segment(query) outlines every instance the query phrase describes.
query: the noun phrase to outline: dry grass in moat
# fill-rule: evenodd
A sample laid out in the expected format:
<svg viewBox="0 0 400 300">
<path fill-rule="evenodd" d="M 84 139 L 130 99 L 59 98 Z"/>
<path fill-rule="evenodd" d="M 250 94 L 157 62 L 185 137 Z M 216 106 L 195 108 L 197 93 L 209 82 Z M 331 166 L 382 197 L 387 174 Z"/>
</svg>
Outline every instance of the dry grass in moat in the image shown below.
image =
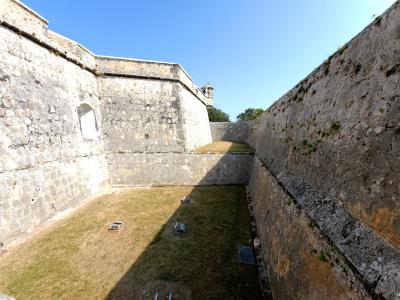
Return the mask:
<svg viewBox="0 0 400 300">
<path fill-rule="evenodd" d="M 249 217 L 245 200 L 244 188 L 237 186 L 221 187 L 166 187 L 146 189 L 128 189 L 101 196 L 82 207 L 69 217 L 56 223 L 0 258 L 0 292 L 14 296 L 19 300 L 28 299 L 150 299 L 154 290 L 165 294 L 172 290 L 176 299 L 259 299 L 260 294 L 255 267 L 237 264 L 237 245 L 250 243 Z M 187 224 L 187 233 L 181 237 L 175 236 L 171 228 L 176 220 Z M 122 220 L 125 224 L 120 232 L 107 232 L 107 227 L 113 220 Z M 192 205 L 181 205 L 180 199 L 191 194 L 194 200 Z"/>
<path fill-rule="evenodd" d="M 193 151 L 193 152 L 198 153 L 243 153 L 241 154 L 247 153 L 251 153 L 251 151 L 248 145 L 242 143 L 226 141 L 215 141 L 215 142 L 202 146 L 194 150 Z"/>
</svg>

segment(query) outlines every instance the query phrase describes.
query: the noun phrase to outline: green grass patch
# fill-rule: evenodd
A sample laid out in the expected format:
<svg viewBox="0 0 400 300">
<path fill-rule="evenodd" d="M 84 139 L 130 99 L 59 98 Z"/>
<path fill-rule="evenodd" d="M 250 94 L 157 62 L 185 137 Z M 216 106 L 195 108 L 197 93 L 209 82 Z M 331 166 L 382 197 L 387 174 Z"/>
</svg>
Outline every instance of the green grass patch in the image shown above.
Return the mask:
<svg viewBox="0 0 400 300">
<path fill-rule="evenodd" d="M 14 249 L 0 258 L 0 291 L 20 299 L 111 299 L 115 297 L 122 299 L 148 299 L 155 290 L 164 291 L 173 290 L 174 294 L 184 299 L 261 299 L 256 267 L 238 264 L 237 259 L 237 245 L 251 245 L 250 221 L 248 213 L 244 187 L 238 186 L 221 186 L 219 187 L 169 187 L 146 189 L 127 189 L 97 198 L 78 210 L 71 216 L 58 222 Z M 182 236 L 176 236 L 173 232 L 173 225 L 177 220 L 187 224 L 187 232 Z M 107 227 L 113 220 L 122 220 L 124 224 L 120 232 L 108 232 Z M 189 205 L 181 205 L 181 199 L 190 194 L 194 201 Z"/>
<path fill-rule="evenodd" d="M 192 151 L 195 153 L 243 153 L 241 154 L 251 153 L 251 150 L 248 145 L 242 143 L 226 141 L 217 141 L 210 144 L 204 145 Z"/>
</svg>

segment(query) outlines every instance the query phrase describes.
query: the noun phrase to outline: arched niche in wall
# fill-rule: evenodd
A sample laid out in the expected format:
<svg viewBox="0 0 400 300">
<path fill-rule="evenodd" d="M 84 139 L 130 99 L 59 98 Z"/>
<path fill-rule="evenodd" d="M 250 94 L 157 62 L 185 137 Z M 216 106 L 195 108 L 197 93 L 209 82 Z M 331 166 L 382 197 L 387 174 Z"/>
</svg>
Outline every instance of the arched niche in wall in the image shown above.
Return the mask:
<svg viewBox="0 0 400 300">
<path fill-rule="evenodd" d="M 91 106 L 85 103 L 82 103 L 77 109 L 79 120 L 81 132 L 82 136 L 84 140 L 93 140 L 97 139 L 98 136 L 96 118 L 95 113 Z"/>
</svg>

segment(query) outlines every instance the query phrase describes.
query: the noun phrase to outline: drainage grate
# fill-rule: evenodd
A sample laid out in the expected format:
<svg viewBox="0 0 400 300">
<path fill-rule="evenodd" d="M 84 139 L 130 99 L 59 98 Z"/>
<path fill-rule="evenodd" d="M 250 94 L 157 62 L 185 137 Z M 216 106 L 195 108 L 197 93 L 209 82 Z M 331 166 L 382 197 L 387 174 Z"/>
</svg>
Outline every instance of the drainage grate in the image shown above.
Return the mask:
<svg viewBox="0 0 400 300">
<path fill-rule="evenodd" d="M 119 231 L 123 224 L 123 222 L 121 221 L 115 221 L 113 222 L 112 222 L 110 226 L 108 228 L 109 231 Z"/>
<path fill-rule="evenodd" d="M 253 250 L 251 247 L 245 246 L 239 246 L 238 249 L 238 261 L 241 263 L 250 265 L 254 265 L 254 257 Z"/>
<path fill-rule="evenodd" d="M 193 200 L 192 196 L 186 196 L 188 197 L 184 197 L 181 201 L 182 204 L 192 204 Z"/>
<path fill-rule="evenodd" d="M 173 298 L 172 299 L 173 293 L 171 292 L 173 291 L 169 292 L 168 296 L 166 297 L 161 296 L 161 300 L 162 299 L 172 300 Z M 160 294 L 157 292 L 156 292 L 153 298 L 153 300 L 160 300 L 160 296 L 159 298 Z"/>
<path fill-rule="evenodd" d="M 184 233 L 186 229 L 186 225 L 182 223 L 175 223 L 174 227 L 175 233 L 181 234 L 185 234 Z"/>
</svg>

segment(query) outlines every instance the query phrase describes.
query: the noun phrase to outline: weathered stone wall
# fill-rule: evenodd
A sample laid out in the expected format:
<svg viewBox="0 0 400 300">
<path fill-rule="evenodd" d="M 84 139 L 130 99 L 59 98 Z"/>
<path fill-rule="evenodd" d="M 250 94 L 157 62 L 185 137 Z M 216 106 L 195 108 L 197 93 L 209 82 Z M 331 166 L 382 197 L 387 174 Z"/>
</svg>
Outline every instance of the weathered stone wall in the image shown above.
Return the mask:
<svg viewBox="0 0 400 300">
<path fill-rule="evenodd" d="M 0 0 L 0 20 L 1 22 L 5 21 L 9 24 L 15 26 L 25 32 L 39 39 L 47 39 L 47 27 L 48 21 L 18 1 Z"/>
<path fill-rule="evenodd" d="M 311 224 L 320 228 L 321 232 L 346 259 L 361 280 L 372 297 L 383 297 L 388 299 L 399 293 L 400 279 L 400 187 L 400 59 L 399 55 L 400 41 L 400 4 L 398 1 L 391 9 L 333 55 L 323 64 L 273 105 L 254 123 L 249 140 L 260 160 L 297 202 L 299 210 L 292 210 L 285 206 L 285 198 L 271 188 L 277 184 L 269 177 L 260 183 L 262 175 L 256 173 L 251 178 L 252 195 L 257 203 L 258 226 L 262 228 L 263 242 L 267 252 L 267 260 L 271 261 L 270 277 L 277 278 L 274 293 L 286 299 L 299 299 L 304 287 L 322 291 L 311 282 L 322 279 L 304 275 L 303 266 L 312 266 L 310 258 L 304 255 L 305 247 L 312 251 L 310 241 L 314 238 L 299 225 L 305 222 L 302 213 L 312 218 Z M 269 226 L 278 225 L 286 240 L 279 239 Z M 330 296 L 315 297 L 331 299 L 345 297 L 334 293 Z M 329 273 L 336 272 L 337 266 L 331 263 L 331 267 L 325 266 Z M 339 294 L 342 284 L 332 280 L 332 290 L 337 286 Z M 296 234 L 303 238 L 306 244 L 301 246 Z M 282 265 L 289 273 L 282 277 Z M 286 253 L 287 259 L 278 253 Z M 282 295 L 284 288 L 289 294 Z M 274 268 L 274 263 L 281 267 Z"/>
<path fill-rule="evenodd" d="M 111 58 L 107 57 L 98 57 L 99 91 L 103 109 L 103 122 L 107 151 L 125 150 L 147 152 L 189 151 L 197 147 L 211 142 L 211 138 L 206 107 L 204 103 L 204 94 L 200 97 L 198 93 L 199 89 L 189 82 L 191 80 L 179 65 L 174 64 Z"/>
<path fill-rule="evenodd" d="M 222 154 L 171 153 L 119 153 L 117 154 L 109 154 L 108 158 L 110 171 L 111 182 L 113 186 L 132 186 L 136 185 L 140 186 L 157 185 L 212 185 L 235 184 L 245 184 L 248 180 L 248 175 L 253 159 L 252 155 Z"/>
<path fill-rule="evenodd" d="M 258 225 L 260 236 L 269 270 L 270 282 L 275 299 L 391 299 L 399 293 L 400 279 L 399 273 L 400 267 L 399 253 L 370 229 L 346 212 L 344 208 L 336 205 L 330 198 L 314 191 L 308 186 L 300 185 L 295 178 L 281 175 L 277 178 L 256 158 L 251 172 L 249 188 L 253 202 L 256 221 Z"/>
<path fill-rule="evenodd" d="M 102 109 L 102 122 L 106 151 L 112 151 L 155 152 L 182 152 L 191 150 L 197 147 L 211 142 L 211 137 L 206 106 L 178 82 L 173 82 L 150 79 L 111 77 L 99 78 L 99 90 Z"/>
<path fill-rule="evenodd" d="M 179 152 L 183 152 L 185 148 L 180 97 L 180 83 L 152 80 L 115 77 L 103 77 L 99 79 L 100 98 L 102 109 L 102 120 L 105 143 L 105 150 L 113 152 L 123 151 L 144 152 L 166 152 L 170 151 Z"/>
<path fill-rule="evenodd" d="M 204 94 L 196 87 L 187 73 L 177 64 L 97 56 L 75 42 L 48 30 L 47 21 L 16 0 L 0 0 L 0 188 L 2 192 L 0 202 L 0 247 L 24 233 L 30 232 L 38 225 L 47 219 L 106 187 L 109 181 L 108 163 L 106 153 L 111 161 L 114 154 L 121 152 L 186 152 L 199 145 L 211 142 L 211 138 L 205 106 L 206 100 Z M 95 139 L 82 138 L 81 128 L 84 124 L 78 120 L 78 107 L 84 102 L 94 110 L 98 135 Z M 199 125 L 196 135 L 191 133 L 195 122 Z"/>
<path fill-rule="evenodd" d="M 357 276 L 348 265 L 345 259 L 322 235 L 316 225 L 299 206 L 295 201 L 282 187 L 256 157 L 251 174 L 249 188 L 251 192 L 253 207 L 267 265 L 269 276 L 269 282 L 275 299 L 371 299 L 362 284 L 357 280 Z"/>
<path fill-rule="evenodd" d="M 326 62 L 267 110 L 254 126 L 255 130 L 251 137 L 251 143 L 257 150 L 258 154 L 273 172 L 277 174 L 283 172 L 295 175 L 301 181 L 309 184 L 315 189 L 332 197 L 339 204 L 345 206 L 347 210 L 367 224 L 395 247 L 400 248 L 400 175 L 400 159 L 399 155 L 400 139 L 400 61 L 398 51 L 400 44 L 400 4 L 396 3 L 394 7 L 331 57 Z"/>
<path fill-rule="evenodd" d="M 109 185 L 239 184 L 247 182 L 251 168 L 250 188 L 264 252 L 267 259 L 273 292 L 277 299 L 390 298 L 400 291 L 399 259 L 400 241 L 400 93 L 400 2 L 339 51 L 278 101 L 253 123 L 213 124 L 213 139 L 248 142 L 255 148 L 257 157 L 252 169 L 252 156 L 231 154 L 211 155 L 188 153 L 191 149 L 211 141 L 204 96 L 181 67 L 175 64 L 95 56 L 78 44 L 47 30 L 47 21 L 14 0 L 0 0 L 0 191 L 0 243 L 7 243 L 15 237 L 31 231 L 46 219 Z M 81 136 L 77 107 L 83 103 L 89 104 L 94 110 L 97 122 L 98 138 L 88 141 Z"/>
<path fill-rule="evenodd" d="M 212 138 L 213 141 L 222 141 L 220 140 L 231 141 L 242 142 L 247 143 L 251 128 L 252 128 L 252 122 L 248 121 L 242 122 L 210 122 L 210 126 Z"/>
<path fill-rule="evenodd" d="M 208 114 L 206 106 L 201 102 L 196 100 L 196 98 L 186 89 L 180 87 L 180 94 L 183 124 L 184 133 L 185 149 L 190 151 L 200 146 L 208 144 L 212 142 L 209 122 L 208 118 Z"/>
<path fill-rule="evenodd" d="M 102 143 L 100 139 L 92 141 L 84 141 L 81 135 L 76 108 L 82 103 L 90 104 L 101 121 L 96 79 L 94 75 L 76 65 L 45 49 L 33 42 L 18 35 L 9 29 L 0 26 L 0 158 L 0 188 L 1 192 L 0 209 L 0 242 L 7 244 L 13 237 L 30 231 L 45 220 L 81 199 L 102 189 L 105 185 L 108 177 L 106 160 L 102 152 Z"/>
</svg>

